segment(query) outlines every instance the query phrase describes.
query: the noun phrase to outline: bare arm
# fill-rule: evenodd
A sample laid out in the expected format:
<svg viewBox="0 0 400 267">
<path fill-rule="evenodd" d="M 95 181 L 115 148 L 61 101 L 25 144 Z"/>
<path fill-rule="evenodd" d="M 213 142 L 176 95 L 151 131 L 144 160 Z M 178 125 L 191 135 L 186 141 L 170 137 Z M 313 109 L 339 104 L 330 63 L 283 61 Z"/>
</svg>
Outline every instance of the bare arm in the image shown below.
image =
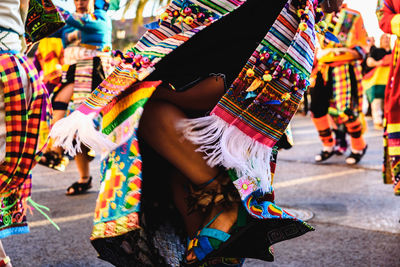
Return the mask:
<svg viewBox="0 0 400 267">
<path fill-rule="evenodd" d="M 377 61 L 373 58 L 372 57 L 368 57 L 366 63 L 368 67 L 372 68 L 382 65 L 382 61 Z"/>
</svg>

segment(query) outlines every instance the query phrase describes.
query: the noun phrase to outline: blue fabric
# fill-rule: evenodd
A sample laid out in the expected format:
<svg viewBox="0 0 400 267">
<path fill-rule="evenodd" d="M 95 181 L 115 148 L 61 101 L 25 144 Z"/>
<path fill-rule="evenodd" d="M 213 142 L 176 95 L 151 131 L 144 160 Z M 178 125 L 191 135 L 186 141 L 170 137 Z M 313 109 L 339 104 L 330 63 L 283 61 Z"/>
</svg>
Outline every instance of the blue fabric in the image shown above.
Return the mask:
<svg viewBox="0 0 400 267">
<path fill-rule="evenodd" d="M 199 244 L 202 249 L 204 253 L 208 255 L 209 254 L 213 251 L 214 251 L 214 249 L 211 244 L 208 238 L 206 237 L 204 237 L 200 236 L 199 239 Z"/>
<path fill-rule="evenodd" d="M 15 50 L 0 50 L 0 54 L 10 54 L 15 55 L 22 52 Z"/>
<path fill-rule="evenodd" d="M 202 250 L 204 249 L 200 246 L 197 246 L 193 248 L 193 250 L 198 260 L 200 260 L 200 261 L 204 259 L 207 255 L 207 253 Z"/>
<path fill-rule="evenodd" d="M 65 48 L 71 43 L 69 42 L 67 37 L 68 35 L 69 34 L 76 30 L 77 30 L 77 29 L 67 24 L 67 25 L 63 27 L 61 35 L 63 46 Z"/>
<path fill-rule="evenodd" d="M 10 236 L 20 234 L 24 234 L 29 233 L 29 229 L 28 225 L 24 224 L 24 225 L 12 227 L 5 229 L 0 229 L 0 239 Z"/>
<path fill-rule="evenodd" d="M 107 0 L 108 1 L 104 0 L 95 0 L 95 9 L 97 9 L 108 10 L 109 6 L 109 1 Z"/>
<path fill-rule="evenodd" d="M 12 29 L 6 28 L 0 26 L 0 32 L 3 31 L 15 33 L 19 35 L 19 33 Z"/>
<path fill-rule="evenodd" d="M 107 47 L 111 47 L 112 23 L 105 10 L 96 9 L 93 14 L 94 16 L 87 14 L 83 15 L 82 17 L 78 17 L 73 15 L 68 15 L 68 11 L 64 11 L 67 15 L 66 23 L 75 30 L 77 29 L 81 31 L 81 43 L 100 47 L 100 49 Z"/>
<path fill-rule="evenodd" d="M 216 229 L 209 228 L 205 228 L 203 229 L 202 229 L 199 235 L 200 236 L 208 237 L 216 239 L 220 241 L 225 242 L 230 238 L 230 234 L 224 232 Z"/>
</svg>

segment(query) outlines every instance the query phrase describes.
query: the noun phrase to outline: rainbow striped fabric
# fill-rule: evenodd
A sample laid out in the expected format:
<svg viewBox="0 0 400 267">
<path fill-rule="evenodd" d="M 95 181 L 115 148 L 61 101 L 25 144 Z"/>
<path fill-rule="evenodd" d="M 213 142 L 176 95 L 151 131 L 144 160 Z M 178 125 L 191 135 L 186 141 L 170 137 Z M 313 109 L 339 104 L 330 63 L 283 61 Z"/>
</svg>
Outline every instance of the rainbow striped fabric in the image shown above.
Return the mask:
<svg viewBox="0 0 400 267">
<path fill-rule="evenodd" d="M 94 225 L 91 240 L 101 238 L 121 235 L 138 228 L 139 224 L 138 213 L 140 209 L 142 174 L 141 170 L 142 162 L 139 150 L 139 145 L 136 132 L 138 128 L 140 118 L 143 111 L 143 107 L 160 82 L 143 82 L 138 83 L 121 94 L 105 109 L 102 111 L 103 119 L 103 132 L 107 134 L 113 141 L 122 145 L 112 152 L 102 163 L 102 182 L 96 205 L 94 220 Z"/>
</svg>

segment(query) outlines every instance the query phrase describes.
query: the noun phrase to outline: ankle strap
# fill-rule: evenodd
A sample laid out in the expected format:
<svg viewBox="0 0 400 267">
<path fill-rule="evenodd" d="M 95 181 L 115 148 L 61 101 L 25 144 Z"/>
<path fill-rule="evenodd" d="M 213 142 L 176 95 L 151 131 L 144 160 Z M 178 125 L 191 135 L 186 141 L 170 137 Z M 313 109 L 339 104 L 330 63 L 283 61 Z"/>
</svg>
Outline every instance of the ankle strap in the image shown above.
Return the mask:
<svg viewBox="0 0 400 267">
<path fill-rule="evenodd" d="M 205 183 L 202 184 L 197 187 L 203 188 L 209 185 L 219 177 L 222 171 L 219 171 L 216 176 Z"/>
</svg>

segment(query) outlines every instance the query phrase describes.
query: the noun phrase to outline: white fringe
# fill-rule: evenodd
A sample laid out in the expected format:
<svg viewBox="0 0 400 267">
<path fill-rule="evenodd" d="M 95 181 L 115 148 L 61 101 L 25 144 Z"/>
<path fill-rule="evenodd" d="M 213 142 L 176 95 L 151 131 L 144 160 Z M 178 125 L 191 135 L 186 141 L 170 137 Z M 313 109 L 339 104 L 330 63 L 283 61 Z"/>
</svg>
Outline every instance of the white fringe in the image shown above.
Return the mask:
<svg viewBox="0 0 400 267">
<path fill-rule="evenodd" d="M 236 127 L 229 124 L 215 115 L 193 119 L 185 119 L 178 123 L 177 128 L 183 132 L 184 137 L 200 147 L 196 150 L 206 154 L 205 158 L 208 164 L 213 167 L 219 165 L 229 169 L 235 169 L 239 178 L 246 176 L 246 177 L 260 179 L 260 186 L 264 193 L 271 192 L 271 180 L 270 159 L 273 149 L 254 140 L 245 134 Z"/>
<path fill-rule="evenodd" d="M 76 156 L 76 152 L 81 152 L 81 143 L 96 151 L 96 153 L 101 154 L 105 152 L 114 150 L 117 146 L 116 144 L 107 139 L 107 135 L 103 134 L 95 129 L 95 126 L 93 120 L 90 115 L 86 115 L 78 111 L 75 111 L 67 117 L 60 120 L 54 124 L 50 133 L 50 137 L 54 139 L 54 146 L 60 146 L 72 156 Z M 75 141 L 75 146 L 73 143 Z"/>
</svg>

